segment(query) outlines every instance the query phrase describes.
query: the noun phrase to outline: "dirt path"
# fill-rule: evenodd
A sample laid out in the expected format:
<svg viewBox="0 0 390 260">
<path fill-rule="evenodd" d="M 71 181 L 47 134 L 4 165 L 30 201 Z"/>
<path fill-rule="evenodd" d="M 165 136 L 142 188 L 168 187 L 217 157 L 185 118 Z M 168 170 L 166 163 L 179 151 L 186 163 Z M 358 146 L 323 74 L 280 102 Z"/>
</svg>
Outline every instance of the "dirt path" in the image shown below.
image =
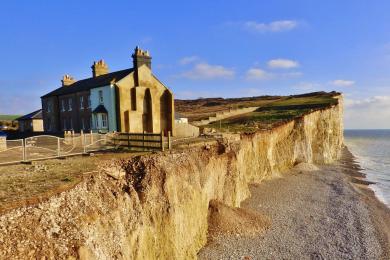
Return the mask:
<svg viewBox="0 0 390 260">
<path fill-rule="evenodd" d="M 354 178 L 355 185 L 351 183 L 352 177 L 359 177 L 358 166 L 354 164 L 348 151 L 344 151 L 343 159 L 335 165 L 322 167 L 317 171 L 293 171 L 282 178 L 251 186 L 252 197 L 242 203 L 242 207 L 253 210 L 269 216 L 272 222 L 270 229 L 264 233 L 250 237 L 242 237 L 235 235 L 229 235 L 221 236 L 205 247 L 199 253 L 199 259 L 342 259 L 389 259 L 390 210 L 376 200 L 371 191 L 366 188 L 363 181 Z"/>
</svg>

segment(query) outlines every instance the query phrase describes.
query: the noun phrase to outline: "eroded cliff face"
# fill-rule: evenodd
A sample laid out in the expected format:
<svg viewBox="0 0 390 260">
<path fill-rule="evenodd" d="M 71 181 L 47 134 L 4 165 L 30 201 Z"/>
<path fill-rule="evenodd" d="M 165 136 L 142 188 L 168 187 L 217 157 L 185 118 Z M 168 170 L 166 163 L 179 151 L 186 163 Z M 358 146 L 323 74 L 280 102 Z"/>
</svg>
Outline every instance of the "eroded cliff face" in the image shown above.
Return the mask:
<svg viewBox="0 0 390 260">
<path fill-rule="evenodd" d="M 241 136 L 240 140 L 219 142 L 209 146 L 149 155 L 118 161 L 114 161 L 100 167 L 99 174 L 92 175 L 72 189 L 62 193 L 38 204 L 9 211 L 0 217 L 0 259 L 35 258 L 45 257 L 56 259 L 192 259 L 206 242 L 208 208 L 210 200 L 218 200 L 230 206 L 237 206 L 250 195 L 248 184 L 279 176 L 284 171 L 299 162 L 330 163 L 338 158 L 343 143 L 342 100 L 340 99 L 339 105 L 309 114 L 271 130 Z"/>
</svg>

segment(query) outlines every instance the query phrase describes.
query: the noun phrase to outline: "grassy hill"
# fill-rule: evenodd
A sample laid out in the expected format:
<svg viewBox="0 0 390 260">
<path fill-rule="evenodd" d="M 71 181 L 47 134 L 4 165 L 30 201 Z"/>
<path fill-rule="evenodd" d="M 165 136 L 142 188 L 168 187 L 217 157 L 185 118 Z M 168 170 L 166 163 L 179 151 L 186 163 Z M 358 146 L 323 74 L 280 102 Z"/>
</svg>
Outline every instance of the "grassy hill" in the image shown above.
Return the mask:
<svg viewBox="0 0 390 260">
<path fill-rule="evenodd" d="M 19 115 L 4 115 L 0 114 L 0 121 L 9 121 L 14 120 L 19 117 L 21 116 Z"/>
<path fill-rule="evenodd" d="M 253 112 L 225 119 L 206 126 L 222 131 L 237 132 L 252 132 L 261 129 L 267 129 L 281 123 L 302 115 L 311 111 L 328 107 L 338 103 L 334 97 L 340 94 L 336 92 L 315 92 L 301 95 L 283 96 L 266 96 L 245 98 L 225 99 L 221 98 L 190 100 L 177 100 L 175 104 L 177 112 L 189 118 L 190 121 L 198 120 L 215 115 L 216 112 L 239 107 L 260 106 L 257 110 Z"/>
</svg>

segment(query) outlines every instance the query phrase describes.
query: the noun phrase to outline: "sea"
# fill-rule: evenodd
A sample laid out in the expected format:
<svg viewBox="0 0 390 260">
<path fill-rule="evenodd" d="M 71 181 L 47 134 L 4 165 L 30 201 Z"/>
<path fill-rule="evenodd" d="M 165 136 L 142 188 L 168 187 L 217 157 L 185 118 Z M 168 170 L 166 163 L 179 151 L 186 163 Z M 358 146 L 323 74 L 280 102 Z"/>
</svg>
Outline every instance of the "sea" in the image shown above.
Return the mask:
<svg viewBox="0 0 390 260">
<path fill-rule="evenodd" d="M 345 130 L 344 135 L 345 139 L 345 143 L 351 152 L 356 157 L 366 176 L 367 180 L 376 183 L 369 186 L 374 190 L 377 197 L 389 207 L 390 207 L 390 129 L 388 130 Z"/>
</svg>

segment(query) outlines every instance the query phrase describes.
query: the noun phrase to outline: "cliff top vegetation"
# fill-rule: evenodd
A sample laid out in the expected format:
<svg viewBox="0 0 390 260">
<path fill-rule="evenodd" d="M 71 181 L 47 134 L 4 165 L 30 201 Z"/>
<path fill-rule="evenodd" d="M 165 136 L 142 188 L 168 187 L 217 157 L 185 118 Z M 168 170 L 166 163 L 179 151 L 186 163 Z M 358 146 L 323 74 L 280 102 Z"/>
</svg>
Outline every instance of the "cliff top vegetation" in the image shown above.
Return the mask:
<svg viewBox="0 0 390 260">
<path fill-rule="evenodd" d="M 206 126 L 224 132 L 253 132 L 262 129 L 268 129 L 297 117 L 301 116 L 314 110 L 323 109 L 336 104 L 338 101 L 334 97 L 341 93 L 336 92 L 316 92 L 301 95 L 281 96 L 265 96 L 242 98 L 233 98 L 229 99 L 217 98 L 190 100 L 176 100 L 176 110 L 180 113 L 189 118 L 190 121 L 205 119 L 211 116 L 215 116 L 216 112 L 227 110 L 231 108 L 253 107 L 256 106 L 260 107 L 256 111 L 215 122 Z"/>
<path fill-rule="evenodd" d="M 307 94 L 284 96 L 259 96 L 253 97 L 231 98 L 201 98 L 193 100 L 181 100 L 179 99 L 175 100 L 175 107 L 176 111 L 189 119 L 189 121 L 195 121 L 203 119 L 206 119 L 211 116 L 215 116 L 217 112 L 225 111 L 230 109 L 234 109 L 248 107 L 278 107 L 279 111 L 283 106 L 289 110 L 295 108 L 292 106 L 298 106 L 298 108 L 303 109 L 305 105 L 307 109 L 315 107 L 318 108 L 324 107 L 323 108 L 338 102 L 333 97 L 341 94 L 337 92 L 315 92 Z"/>
</svg>

